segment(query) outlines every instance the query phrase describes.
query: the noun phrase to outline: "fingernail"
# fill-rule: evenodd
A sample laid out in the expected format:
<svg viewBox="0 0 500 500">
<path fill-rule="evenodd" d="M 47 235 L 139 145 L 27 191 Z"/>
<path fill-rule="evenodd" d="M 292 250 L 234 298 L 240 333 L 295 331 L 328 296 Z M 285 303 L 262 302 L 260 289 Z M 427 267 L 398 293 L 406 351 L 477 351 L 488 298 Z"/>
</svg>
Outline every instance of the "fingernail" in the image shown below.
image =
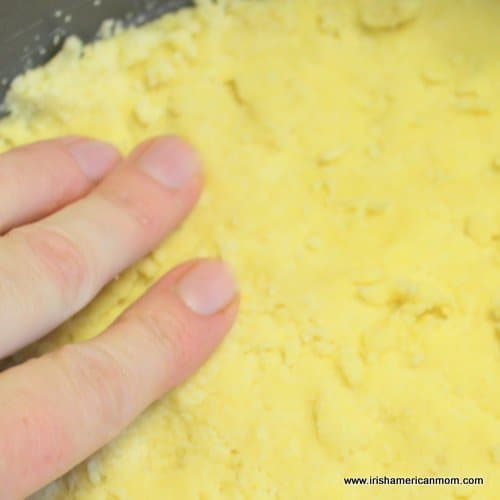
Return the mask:
<svg viewBox="0 0 500 500">
<path fill-rule="evenodd" d="M 84 174 L 91 180 L 99 180 L 105 175 L 118 160 L 120 156 L 116 149 L 111 145 L 98 141 L 84 139 L 75 143 L 70 142 L 67 148 L 77 162 Z"/>
<path fill-rule="evenodd" d="M 185 275 L 181 279 L 177 286 L 177 291 L 179 296 L 186 306 L 198 315 L 206 316 L 210 316 L 222 310 L 233 301 L 237 293 L 237 288 L 235 280 L 230 270 L 221 261 L 203 261 L 198 264 Z"/>
<path fill-rule="evenodd" d="M 195 151 L 180 139 L 175 137 L 164 137 L 156 140 L 142 155 L 138 160 L 140 168 L 161 184 L 172 189 L 179 189 L 187 183 L 199 169 L 199 160 Z"/>
</svg>

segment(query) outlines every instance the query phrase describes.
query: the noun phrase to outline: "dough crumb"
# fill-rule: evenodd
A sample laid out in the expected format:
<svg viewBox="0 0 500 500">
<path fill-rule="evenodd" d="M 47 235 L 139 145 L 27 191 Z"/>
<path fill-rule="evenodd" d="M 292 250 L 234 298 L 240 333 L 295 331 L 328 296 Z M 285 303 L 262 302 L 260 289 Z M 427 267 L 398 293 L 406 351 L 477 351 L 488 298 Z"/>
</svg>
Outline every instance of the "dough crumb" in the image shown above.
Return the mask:
<svg viewBox="0 0 500 500">
<path fill-rule="evenodd" d="M 94 485 L 96 485 L 100 483 L 102 479 L 101 475 L 100 468 L 97 458 L 92 458 L 87 461 L 87 471 L 90 482 Z"/>
<path fill-rule="evenodd" d="M 491 163 L 492 168 L 495 172 L 500 173 L 500 154 L 497 154 L 493 159 Z"/>
<path fill-rule="evenodd" d="M 366 28 L 372 30 L 390 30 L 401 26 L 413 20 L 417 17 L 421 7 L 422 0 L 359 0 L 360 23 Z"/>
</svg>

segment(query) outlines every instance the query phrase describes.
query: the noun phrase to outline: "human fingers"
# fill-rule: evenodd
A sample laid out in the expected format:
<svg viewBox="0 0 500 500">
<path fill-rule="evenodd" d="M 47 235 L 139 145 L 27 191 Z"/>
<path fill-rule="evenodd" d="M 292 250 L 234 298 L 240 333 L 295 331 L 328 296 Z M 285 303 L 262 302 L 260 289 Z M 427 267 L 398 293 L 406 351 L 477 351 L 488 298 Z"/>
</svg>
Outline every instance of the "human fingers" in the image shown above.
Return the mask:
<svg viewBox="0 0 500 500">
<path fill-rule="evenodd" d="M 0 375 L 0 400 L 2 404 L 0 415 L 0 498 L 13 499 L 23 498 L 70 469 L 118 434 L 128 423 L 151 403 L 178 384 L 197 369 L 221 341 L 235 319 L 239 299 L 233 276 L 219 260 L 205 260 L 185 264 L 172 271 L 135 304 L 102 335 L 84 343 L 69 345 L 60 350 L 11 369 Z"/>
<path fill-rule="evenodd" d="M 132 263 L 146 254 L 183 220 L 197 200 L 201 190 L 202 181 L 198 157 L 191 147 L 177 137 L 161 137 L 141 145 L 94 190 L 87 196 L 41 221 L 12 230 L 0 240 L 0 323 L 2 327 L 0 334 L 0 358 L 35 340 L 58 325 L 86 305 L 107 282 Z"/>
<path fill-rule="evenodd" d="M 120 160 L 120 154 L 111 144 L 82 137 L 72 136 L 58 139 L 44 141 L 19 147 L 0 155 L 0 235 L 21 224 L 26 224 L 48 215 L 88 193 Z"/>
</svg>

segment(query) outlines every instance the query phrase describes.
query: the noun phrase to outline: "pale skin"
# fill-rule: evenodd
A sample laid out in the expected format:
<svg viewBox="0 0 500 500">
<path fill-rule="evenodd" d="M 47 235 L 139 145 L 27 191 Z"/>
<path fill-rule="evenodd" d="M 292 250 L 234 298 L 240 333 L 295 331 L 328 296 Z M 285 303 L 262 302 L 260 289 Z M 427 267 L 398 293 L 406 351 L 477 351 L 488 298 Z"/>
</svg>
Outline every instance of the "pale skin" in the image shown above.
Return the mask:
<svg viewBox="0 0 500 500">
<path fill-rule="evenodd" d="M 126 159 L 111 145 L 82 137 L 72 136 L 24 146 L 0 155 L 0 360 L 40 338 L 88 304 L 103 286 L 128 266 L 147 254 L 185 218 L 196 203 L 202 188 L 202 175 L 199 155 L 184 141 L 175 137 L 158 137 L 138 146 Z M 57 351 L 0 372 L 0 500 L 15 500 L 24 498 L 63 474 L 118 435 L 141 412 L 196 371 L 215 349 L 232 326 L 237 312 L 239 296 L 233 275 L 226 265 L 217 260 L 195 260 L 181 265 L 165 275 L 108 329 L 92 340 L 67 346 Z"/>
</svg>

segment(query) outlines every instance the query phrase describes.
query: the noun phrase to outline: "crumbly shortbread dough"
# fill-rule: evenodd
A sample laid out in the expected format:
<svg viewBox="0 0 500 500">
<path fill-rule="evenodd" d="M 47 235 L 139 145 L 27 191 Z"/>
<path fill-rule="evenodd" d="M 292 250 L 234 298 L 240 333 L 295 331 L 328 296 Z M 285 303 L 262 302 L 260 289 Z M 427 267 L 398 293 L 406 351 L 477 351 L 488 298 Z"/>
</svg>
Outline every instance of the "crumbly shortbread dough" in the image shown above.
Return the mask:
<svg viewBox="0 0 500 500">
<path fill-rule="evenodd" d="M 343 0 L 204 1 L 187 10 L 86 48 L 73 38 L 53 62 L 15 81 L 8 98 L 12 116 L 0 123 L 0 149 L 59 134 L 81 133 L 112 141 L 125 152 L 150 135 L 173 133 L 185 135 L 199 148 L 206 162 L 207 188 L 199 207 L 174 236 L 113 283 L 86 310 L 21 356 L 45 352 L 65 343 L 95 336 L 165 271 L 187 258 L 221 255 L 235 267 L 242 285 L 242 311 L 235 329 L 212 360 L 184 386 L 150 408 L 120 438 L 35 498 L 72 500 L 361 499 L 495 499 L 500 497 L 500 3 L 496 0 L 384 0 L 377 18 L 375 2 Z M 384 475 L 397 476 L 483 476 L 484 486 L 343 486 L 343 476 Z"/>
</svg>

